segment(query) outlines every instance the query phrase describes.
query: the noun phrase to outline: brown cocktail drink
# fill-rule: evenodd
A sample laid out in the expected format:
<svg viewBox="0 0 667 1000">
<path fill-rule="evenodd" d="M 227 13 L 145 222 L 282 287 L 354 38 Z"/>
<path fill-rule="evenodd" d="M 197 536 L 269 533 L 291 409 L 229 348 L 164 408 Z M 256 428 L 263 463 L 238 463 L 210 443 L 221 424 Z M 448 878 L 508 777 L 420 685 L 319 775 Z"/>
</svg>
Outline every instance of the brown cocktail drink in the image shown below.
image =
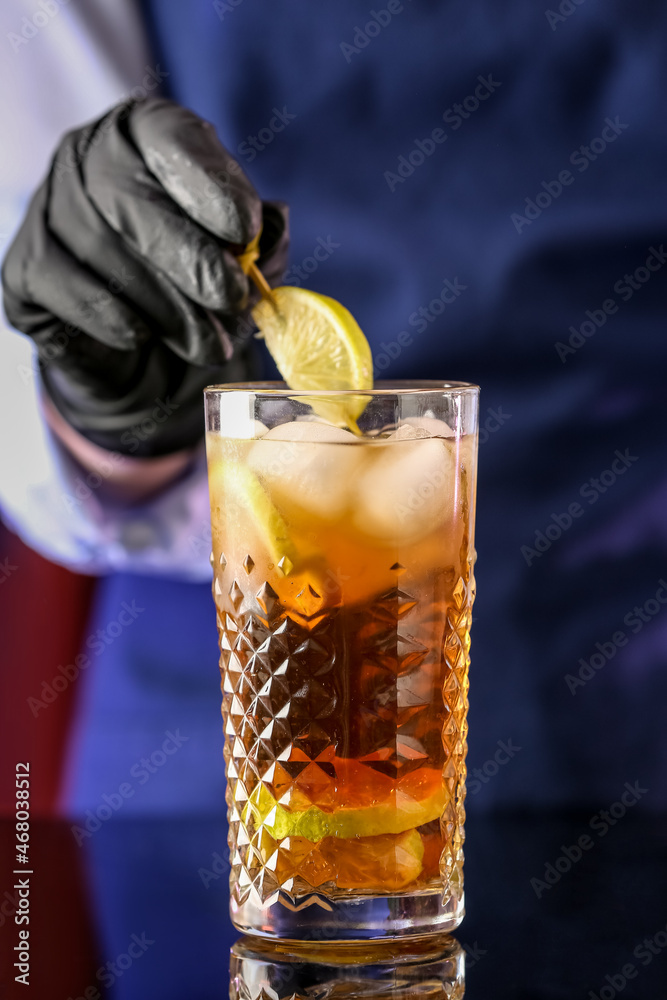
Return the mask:
<svg viewBox="0 0 667 1000">
<path fill-rule="evenodd" d="M 472 575 L 478 389 L 464 384 L 411 383 L 354 394 L 298 393 L 275 384 L 223 387 L 207 390 L 207 443 L 212 512 L 214 589 L 220 641 L 230 837 L 232 919 L 242 931 L 288 938 L 358 939 L 451 930 L 463 915 L 462 861 L 470 614 L 475 589 Z M 360 413 L 354 432 L 335 423 L 352 399 Z"/>
</svg>

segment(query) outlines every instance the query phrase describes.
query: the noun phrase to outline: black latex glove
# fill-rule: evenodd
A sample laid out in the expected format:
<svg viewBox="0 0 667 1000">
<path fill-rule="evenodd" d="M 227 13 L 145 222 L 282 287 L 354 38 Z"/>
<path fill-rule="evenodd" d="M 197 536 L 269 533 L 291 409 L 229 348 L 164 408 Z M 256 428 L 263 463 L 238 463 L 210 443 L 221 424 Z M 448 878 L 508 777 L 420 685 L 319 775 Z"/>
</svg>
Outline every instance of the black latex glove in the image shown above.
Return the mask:
<svg viewBox="0 0 667 1000">
<path fill-rule="evenodd" d="M 101 119 L 63 137 L 46 180 L 37 191 L 3 265 L 4 306 L 9 322 L 36 342 L 43 385 L 62 416 L 85 437 L 104 448 L 137 455 L 161 455 L 196 444 L 204 430 L 202 390 L 207 384 L 254 378 L 247 308 L 254 293 L 234 256 L 262 229 L 258 264 L 271 284 L 277 284 L 284 269 L 288 243 L 286 206 L 262 202 L 242 170 L 221 145 L 211 125 L 175 103 L 158 98 L 118 105 Z M 141 433 L 142 421 L 153 428 L 149 434 Z"/>
</svg>

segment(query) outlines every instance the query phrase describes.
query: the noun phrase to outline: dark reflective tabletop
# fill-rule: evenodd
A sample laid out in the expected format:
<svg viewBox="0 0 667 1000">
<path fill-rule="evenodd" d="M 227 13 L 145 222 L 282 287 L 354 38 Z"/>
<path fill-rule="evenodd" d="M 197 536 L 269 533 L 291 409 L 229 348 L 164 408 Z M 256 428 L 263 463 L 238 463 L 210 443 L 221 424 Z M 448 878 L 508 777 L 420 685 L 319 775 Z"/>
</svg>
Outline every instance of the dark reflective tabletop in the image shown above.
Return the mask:
<svg viewBox="0 0 667 1000">
<path fill-rule="evenodd" d="M 7 820 L 1 825 L 0 890 L 1 995 L 55 1000 L 112 998 L 116 1000 L 220 1000 L 229 996 L 246 998 L 405 997 L 459 997 L 502 1000 L 577 998 L 584 1000 L 660 1000 L 667 997 L 667 818 L 628 813 L 618 820 L 598 814 L 471 817 L 467 825 L 466 860 L 467 916 L 454 937 L 376 948 L 369 944 L 345 950 L 315 940 L 295 955 L 286 944 L 272 947 L 238 937 L 227 916 L 225 823 L 223 817 L 111 819 L 76 837 L 70 823 L 36 822 L 31 825 L 31 875 L 16 875 L 14 828 Z M 14 885 L 29 878 L 30 985 L 14 983 L 19 926 L 14 920 L 22 905 Z"/>
</svg>

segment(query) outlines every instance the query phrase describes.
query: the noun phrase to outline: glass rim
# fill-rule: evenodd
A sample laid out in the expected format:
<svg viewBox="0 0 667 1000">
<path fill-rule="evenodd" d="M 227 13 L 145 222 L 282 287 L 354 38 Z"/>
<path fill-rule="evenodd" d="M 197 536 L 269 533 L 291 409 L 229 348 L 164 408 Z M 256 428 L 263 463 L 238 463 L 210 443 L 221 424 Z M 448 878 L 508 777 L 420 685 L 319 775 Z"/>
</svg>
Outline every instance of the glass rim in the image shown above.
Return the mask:
<svg viewBox="0 0 667 1000">
<path fill-rule="evenodd" d="M 446 393 L 452 395 L 478 395 L 481 388 L 474 383 L 455 381 L 425 380 L 381 380 L 375 383 L 372 389 L 292 389 L 283 381 L 267 381 L 227 383 L 207 386 L 204 390 L 205 395 L 212 396 L 229 392 L 243 392 L 257 396 L 276 397 L 321 397 L 354 395 L 375 396 L 383 396 L 438 393 Z"/>
</svg>

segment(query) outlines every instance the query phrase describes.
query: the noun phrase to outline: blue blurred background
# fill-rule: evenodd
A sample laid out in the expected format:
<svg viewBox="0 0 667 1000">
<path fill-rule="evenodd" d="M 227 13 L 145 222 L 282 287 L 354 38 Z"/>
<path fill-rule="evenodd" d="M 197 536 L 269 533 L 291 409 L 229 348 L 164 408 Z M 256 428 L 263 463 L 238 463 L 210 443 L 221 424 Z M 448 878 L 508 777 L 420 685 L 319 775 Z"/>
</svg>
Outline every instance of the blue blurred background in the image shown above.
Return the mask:
<svg viewBox="0 0 667 1000">
<path fill-rule="evenodd" d="M 638 809 L 659 810 L 667 804 L 666 658 L 667 484 L 664 460 L 667 121 L 664 117 L 666 9 L 655 1 L 636 6 L 581 0 L 547 8 L 526 2 L 415 0 L 369 5 L 343 0 L 334 5 L 268 0 L 145 0 L 141 3 L 62 5 L 33 34 L 35 5 L 12 0 L 0 17 L 7 44 L 2 66 L 0 231 L 6 244 L 60 134 L 136 90 L 165 93 L 210 120 L 264 198 L 284 199 L 292 210 L 289 281 L 335 296 L 355 314 L 371 343 L 381 377 L 461 379 L 482 385 L 477 537 L 478 565 L 471 675 L 469 811 L 597 808 L 616 802 L 628 781 L 648 789 Z M 47 562 L 5 530 L 0 548 L 7 570 L 0 584 L 6 757 L 33 756 L 40 809 L 47 814 L 82 816 L 129 781 L 135 793 L 122 801 L 123 816 L 222 813 L 223 779 L 214 615 L 208 583 L 129 573 L 90 578 Z M 11 415 L 24 409 L 26 346 L 6 328 L 2 334 L 3 441 L 7 492 L 13 469 L 30 460 Z M 30 704 L 98 631 L 116 620 L 125 601 L 144 609 L 54 701 L 38 711 Z M 178 730 L 186 738 L 142 784 L 134 770 Z"/>
</svg>

